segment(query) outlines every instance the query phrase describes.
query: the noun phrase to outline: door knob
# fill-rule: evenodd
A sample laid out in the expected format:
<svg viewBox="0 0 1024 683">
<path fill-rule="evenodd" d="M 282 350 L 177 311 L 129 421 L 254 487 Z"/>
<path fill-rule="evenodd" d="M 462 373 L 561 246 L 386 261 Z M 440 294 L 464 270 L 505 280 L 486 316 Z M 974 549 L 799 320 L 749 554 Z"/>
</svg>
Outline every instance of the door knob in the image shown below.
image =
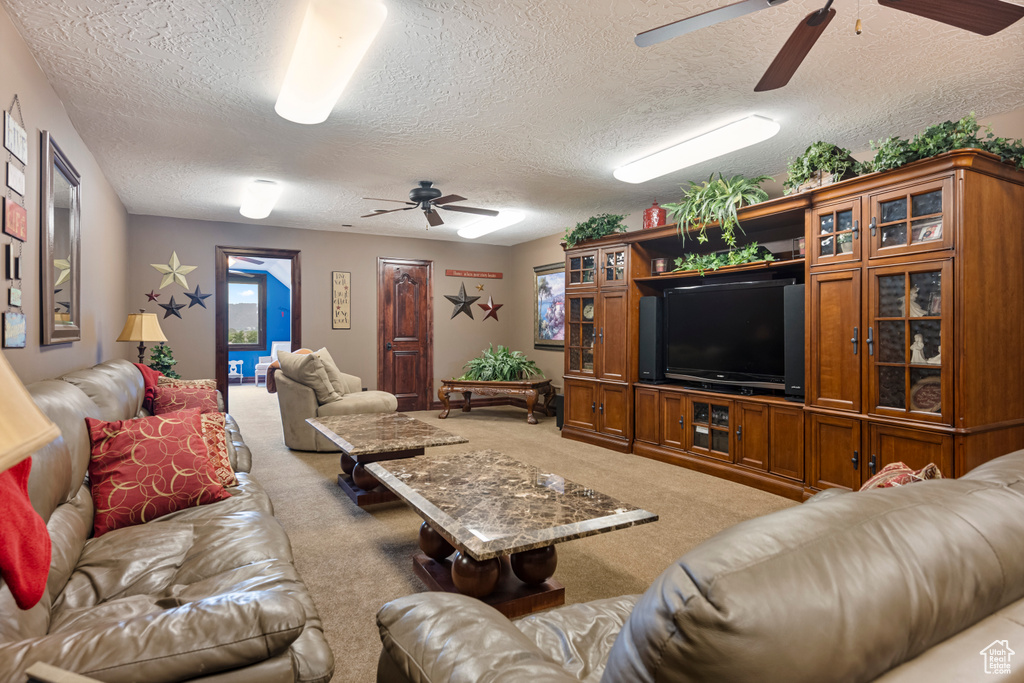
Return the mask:
<svg viewBox="0 0 1024 683">
<path fill-rule="evenodd" d="M 386 351 L 387 350 L 391 350 L 392 348 L 392 344 L 391 342 L 387 342 L 385 346 Z"/>
</svg>

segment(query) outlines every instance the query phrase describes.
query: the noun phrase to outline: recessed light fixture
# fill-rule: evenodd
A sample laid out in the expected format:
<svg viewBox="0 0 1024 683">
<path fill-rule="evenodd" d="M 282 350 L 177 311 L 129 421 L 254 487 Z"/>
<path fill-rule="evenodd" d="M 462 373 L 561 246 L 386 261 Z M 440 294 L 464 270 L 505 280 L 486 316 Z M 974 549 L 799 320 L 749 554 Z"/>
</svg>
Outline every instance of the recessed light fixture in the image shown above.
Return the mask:
<svg viewBox="0 0 1024 683">
<path fill-rule="evenodd" d="M 457 234 L 464 239 L 474 239 L 521 222 L 525 219 L 525 212 L 517 210 L 500 210 L 498 216 L 485 218 L 473 222 L 458 230 Z"/>
<path fill-rule="evenodd" d="M 632 183 L 641 183 L 769 139 L 779 132 L 781 125 L 770 119 L 757 115 L 752 115 L 630 163 L 615 170 L 613 176 L 622 181 Z"/>
<path fill-rule="evenodd" d="M 274 110 L 285 119 L 302 124 L 317 124 L 327 119 L 357 67 L 382 26 L 387 14 L 387 7 L 375 0 L 310 0 L 295 48 Z"/>
<path fill-rule="evenodd" d="M 281 188 L 276 182 L 265 180 L 254 180 L 247 184 L 243 190 L 240 211 L 241 215 L 251 219 L 263 219 L 270 215 L 281 193 Z"/>
</svg>

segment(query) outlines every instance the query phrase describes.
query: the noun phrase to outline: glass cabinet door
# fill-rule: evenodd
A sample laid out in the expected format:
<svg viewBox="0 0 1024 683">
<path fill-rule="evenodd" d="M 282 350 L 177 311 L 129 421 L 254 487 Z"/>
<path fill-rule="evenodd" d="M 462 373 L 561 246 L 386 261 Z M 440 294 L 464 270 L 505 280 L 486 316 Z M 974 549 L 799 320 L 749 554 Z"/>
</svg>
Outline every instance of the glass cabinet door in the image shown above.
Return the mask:
<svg viewBox="0 0 1024 683">
<path fill-rule="evenodd" d="M 593 375 L 594 369 L 595 349 L 596 297 L 592 294 L 569 295 L 568 336 L 566 340 L 566 373 Z"/>
<path fill-rule="evenodd" d="M 622 247 L 603 248 L 600 253 L 601 273 L 600 277 L 602 288 L 628 285 L 627 279 L 628 271 L 627 267 L 628 261 L 628 247 Z"/>
<path fill-rule="evenodd" d="M 733 460 L 730 447 L 730 403 L 706 400 L 702 398 L 693 397 L 689 399 L 689 423 L 687 433 L 687 450 L 693 452 L 729 462 Z"/>
<path fill-rule="evenodd" d="M 567 289 L 596 288 L 597 284 L 598 253 L 594 251 L 573 253 L 567 256 L 566 269 L 567 278 L 566 285 Z"/>
<path fill-rule="evenodd" d="M 872 196 L 870 200 L 870 257 L 874 258 L 902 254 L 948 249 L 953 247 L 952 202 L 953 188 L 952 177 L 947 177 Z"/>
<path fill-rule="evenodd" d="M 811 214 L 810 262 L 812 266 L 855 261 L 860 261 L 862 238 L 860 217 L 860 198 L 816 208 Z"/>
<path fill-rule="evenodd" d="M 870 269 L 870 314 L 867 343 L 873 413 L 899 417 L 952 424 L 952 360 L 949 354 L 943 356 L 942 347 L 951 350 L 952 318 L 952 269 L 950 260 L 929 263 Z"/>
</svg>

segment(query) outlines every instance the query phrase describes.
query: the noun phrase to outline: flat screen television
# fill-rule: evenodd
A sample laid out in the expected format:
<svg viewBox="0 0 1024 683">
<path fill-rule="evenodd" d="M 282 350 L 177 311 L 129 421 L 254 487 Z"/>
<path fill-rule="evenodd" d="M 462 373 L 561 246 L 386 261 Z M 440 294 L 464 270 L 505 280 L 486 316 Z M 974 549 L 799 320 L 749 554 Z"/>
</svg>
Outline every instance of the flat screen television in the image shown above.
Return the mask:
<svg viewBox="0 0 1024 683">
<path fill-rule="evenodd" d="M 785 389 L 785 327 L 784 286 L 795 284 L 793 279 L 714 284 L 669 289 L 664 292 L 664 316 L 665 374 L 669 378 L 707 383 L 769 389 Z"/>
</svg>

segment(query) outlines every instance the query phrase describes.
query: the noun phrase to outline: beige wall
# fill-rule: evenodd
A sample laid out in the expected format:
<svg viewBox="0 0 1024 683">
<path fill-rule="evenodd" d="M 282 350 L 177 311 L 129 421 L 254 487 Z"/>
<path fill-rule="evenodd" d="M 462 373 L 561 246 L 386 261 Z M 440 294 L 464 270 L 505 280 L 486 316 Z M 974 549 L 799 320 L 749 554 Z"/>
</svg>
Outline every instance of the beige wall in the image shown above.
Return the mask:
<svg viewBox="0 0 1024 683">
<path fill-rule="evenodd" d="M 53 90 L 4 10 L 0 8 L 0 107 L 7 109 L 17 93 L 29 141 L 29 163 L 25 169 L 27 186 L 24 204 L 28 213 L 28 239 L 22 250 L 22 309 L 27 319 L 27 349 L 4 349 L 3 353 L 24 382 L 29 382 L 52 377 L 111 358 L 131 357 L 129 345 L 114 342 L 126 319 L 127 213 L 69 119 L 59 98 Z M 82 197 L 81 299 L 82 341 L 41 347 L 39 280 L 40 214 L 39 210 L 40 134 L 41 130 L 48 130 L 81 175 Z M 0 310 L 7 311 L 7 291 L 12 282 L 0 278 Z M 8 155 L 5 149 L 0 156 L 0 184 L 6 197 L 6 163 Z M 0 234 L 0 245 L 12 242 L 12 238 Z"/>
<path fill-rule="evenodd" d="M 207 300 L 209 308 L 181 308 L 182 319 L 163 317 L 163 310 L 148 302 L 145 293 L 160 286 L 161 276 L 149 263 L 167 263 L 173 250 L 184 264 L 198 266 L 186 277 L 191 290 L 198 284 L 204 292 L 214 292 L 216 245 L 300 249 L 302 289 L 302 343 L 309 348 L 327 347 L 344 371 L 359 375 L 367 387 L 376 388 L 377 316 L 377 257 L 391 257 L 432 260 L 434 264 L 434 379 L 458 376 L 464 363 L 489 344 L 509 344 L 515 338 L 521 308 L 528 307 L 533 290 L 517 296 L 518 281 L 510 276 L 512 248 L 471 243 L 400 238 L 132 215 L 130 237 L 129 297 L 132 308 L 141 307 L 160 314 L 160 322 L 178 362 L 176 369 L 186 378 L 213 377 L 215 366 L 213 298 Z M 331 330 L 330 277 L 333 270 L 352 272 L 352 330 Z M 490 295 L 501 307 L 497 319 L 483 319 L 484 313 L 475 303 L 473 321 L 463 314 L 451 320 L 452 305 L 443 296 L 457 293 L 463 281 L 470 296 L 482 295 L 481 304 Z M 502 280 L 485 280 L 445 276 L 445 269 L 503 272 Z M 188 302 L 180 286 L 170 285 L 161 292 L 159 303 L 166 303 L 173 293 L 176 302 Z M 484 284 L 484 292 L 477 292 L 476 284 Z"/>
<path fill-rule="evenodd" d="M 547 378 L 551 379 L 556 386 L 561 387 L 564 368 L 562 350 L 533 349 L 534 301 L 534 266 L 564 262 L 564 252 L 560 245 L 564 233 L 558 234 L 519 244 L 511 247 L 511 256 L 510 277 L 513 289 L 517 294 L 512 318 L 513 326 L 511 341 L 513 348 L 523 351 L 529 358 L 534 359 Z"/>
</svg>

